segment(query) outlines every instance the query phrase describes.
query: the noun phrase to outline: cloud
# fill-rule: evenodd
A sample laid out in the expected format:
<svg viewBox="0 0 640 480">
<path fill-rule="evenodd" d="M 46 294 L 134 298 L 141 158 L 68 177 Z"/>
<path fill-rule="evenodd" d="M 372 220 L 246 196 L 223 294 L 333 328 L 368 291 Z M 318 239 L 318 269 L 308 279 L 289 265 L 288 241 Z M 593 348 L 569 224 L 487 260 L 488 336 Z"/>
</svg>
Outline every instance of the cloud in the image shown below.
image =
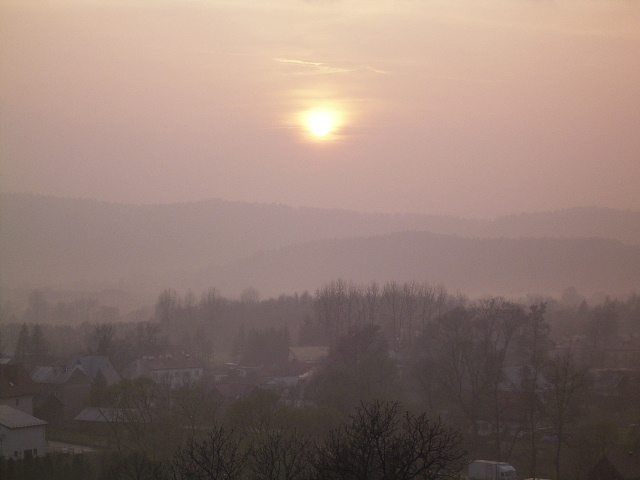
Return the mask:
<svg viewBox="0 0 640 480">
<path fill-rule="evenodd" d="M 334 74 L 337 73 L 351 73 L 367 71 L 379 74 L 389 74 L 391 72 L 367 66 L 361 67 L 344 67 L 334 66 L 324 62 L 313 62 L 301 60 L 284 58 L 277 58 L 272 59 L 277 62 L 290 65 L 300 67 L 300 70 L 296 74 L 303 75 Z"/>
</svg>

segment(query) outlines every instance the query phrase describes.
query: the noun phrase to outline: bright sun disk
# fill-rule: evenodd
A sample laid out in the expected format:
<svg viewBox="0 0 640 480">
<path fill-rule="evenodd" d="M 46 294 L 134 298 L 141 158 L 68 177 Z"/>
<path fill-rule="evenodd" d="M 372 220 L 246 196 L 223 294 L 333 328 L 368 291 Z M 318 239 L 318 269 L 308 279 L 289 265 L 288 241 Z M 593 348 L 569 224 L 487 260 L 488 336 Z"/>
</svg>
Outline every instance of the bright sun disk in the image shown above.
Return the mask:
<svg viewBox="0 0 640 480">
<path fill-rule="evenodd" d="M 312 134 L 319 137 L 325 136 L 334 130 L 337 125 L 336 115 L 326 111 L 313 111 L 308 114 L 307 121 L 307 125 Z"/>
</svg>

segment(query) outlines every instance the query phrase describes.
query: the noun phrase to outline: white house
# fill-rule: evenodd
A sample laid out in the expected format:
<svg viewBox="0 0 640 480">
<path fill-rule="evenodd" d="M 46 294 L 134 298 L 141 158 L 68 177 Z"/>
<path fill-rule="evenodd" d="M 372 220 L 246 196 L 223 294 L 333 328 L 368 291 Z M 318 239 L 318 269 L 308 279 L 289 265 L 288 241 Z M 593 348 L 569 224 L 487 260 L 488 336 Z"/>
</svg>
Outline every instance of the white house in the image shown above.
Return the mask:
<svg viewBox="0 0 640 480">
<path fill-rule="evenodd" d="M 328 357 L 330 350 L 328 346 L 300 346 L 298 347 L 290 347 L 289 352 L 289 361 L 298 364 L 304 368 L 308 369 L 319 366 Z"/>
<path fill-rule="evenodd" d="M 45 455 L 45 428 L 47 422 L 7 405 L 0 405 L 0 456 L 7 458 L 21 459 L 29 456 L 33 457 Z"/>
<path fill-rule="evenodd" d="M 125 376 L 130 379 L 134 379 L 142 376 L 147 377 L 158 383 L 164 384 L 172 388 L 191 385 L 202 380 L 203 374 L 203 363 L 193 356 L 176 348 L 167 349 L 162 353 L 155 355 L 146 355 L 134 361 L 127 367 Z"/>
</svg>

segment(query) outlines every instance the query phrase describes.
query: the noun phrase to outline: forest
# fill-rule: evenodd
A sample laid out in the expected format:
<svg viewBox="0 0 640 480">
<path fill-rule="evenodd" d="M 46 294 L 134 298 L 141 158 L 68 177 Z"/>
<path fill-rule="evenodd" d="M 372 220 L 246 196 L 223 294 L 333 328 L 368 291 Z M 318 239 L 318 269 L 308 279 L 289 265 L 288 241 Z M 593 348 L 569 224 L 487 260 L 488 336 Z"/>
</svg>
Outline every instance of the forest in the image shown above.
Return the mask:
<svg viewBox="0 0 640 480">
<path fill-rule="evenodd" d="M 151 310 L 130 314 L 88 298 L 50 303 L 45 291 L 33 290 L 23 311 L 3 309 L 0 326 L 2 353 L 30 371 L 45 365 L 65 365 L 72 355 L 108 357 L 124 379 L 110 386 L 100 376 L 92 382 L 85 406 L 101 412 L 100 422 L 81 422 L 77 416 L 48 416 L 47 439 L 90 447 L 90 453 L 72 455 L 62 452 L 28 460 L 2 462 L 2 478 L 199 478 L 260 479 L 347 478 L 439 479 L 466 476 L 465 463 L 480 458 L 510 462 L 522 478 L 583 479 L 607 451 L 640 449 L 640 343 L 640 295 L 586 299 L 573 288 L 567 288 L 560 298 L 531 297 L 515 301 L 499 297 L 468 298 L 436 286 L 414 282 L 359 285 L 339 279 L 323 285 L 314 292 L 260 300 L 257 290 L 247 288 L 238 299 L 228 299 L 211 288 L 197 297 L 194 293 L 163 289 Z M 170 356 L 168 346 L 196 361 L 203 375 L 176 385 L 148 375 L 130 375 L 131 365 Z M 326 355 L 313 359 L 295 358 L 294 352 L 322 347 Z"/>
</svg>

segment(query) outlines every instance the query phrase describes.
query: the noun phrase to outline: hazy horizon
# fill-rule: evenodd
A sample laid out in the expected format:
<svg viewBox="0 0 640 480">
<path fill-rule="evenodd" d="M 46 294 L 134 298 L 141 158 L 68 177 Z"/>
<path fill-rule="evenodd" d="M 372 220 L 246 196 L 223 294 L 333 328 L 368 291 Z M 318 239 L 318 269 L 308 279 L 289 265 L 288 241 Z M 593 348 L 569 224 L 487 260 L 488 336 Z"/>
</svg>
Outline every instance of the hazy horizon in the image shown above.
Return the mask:
<svg viewBox="0 0 640 480">
<path fill-rule="evenodd" d="M 210 199 L 383 213 L 413 213 L 478 218 L 592 206 L 639 211 L 640 147 L 640 62 L 640 2 L 619 1 L 508 2 L 500 0 L 407 2 L 319 1 L 249 2 L 206 1 L 126 2 L 33 0 L 3 2 L 0 8 L 1 190 L 134 204 L 162 204 L 204 201 Z"/>
<path fill-rule="evenodd" d="M 579 205 L 543 210 L 520 211 L 489 216 L 465 216 L 453 214 L 409 211 L 360 210 L 343 206 L 325 207 L 310 205 L 294 205 L 273 201 L 230 200 L 218 197 L 213 197 L 198 199 L 167 201 L 158 200 L 138 201 L 113 200 L 79 196 L 54 195 L 29 191 L 8 191 L 0 191 L 1 195 L 44 197 L 58 200 L 81 201 L 94 202 L 125 206 L 153 207 L 174 206 L 196 204 L 204 204 L 212 202 L 219 202 L 231 204 L 238 204 L 271 206 L 297 210 L 341 211 L 365 215 L 389 215 L 431 217 L 449 217 L 453 219 L 478 221 L 489 221 L 521 215 L 531 215 L 566 212 L 595 209 L 600 209 L 612 211 L 633 213 L 640 212 L 640 207 L 636 209 L 630 208 L 619 208 L 595 205 Z"/>
</svg>

